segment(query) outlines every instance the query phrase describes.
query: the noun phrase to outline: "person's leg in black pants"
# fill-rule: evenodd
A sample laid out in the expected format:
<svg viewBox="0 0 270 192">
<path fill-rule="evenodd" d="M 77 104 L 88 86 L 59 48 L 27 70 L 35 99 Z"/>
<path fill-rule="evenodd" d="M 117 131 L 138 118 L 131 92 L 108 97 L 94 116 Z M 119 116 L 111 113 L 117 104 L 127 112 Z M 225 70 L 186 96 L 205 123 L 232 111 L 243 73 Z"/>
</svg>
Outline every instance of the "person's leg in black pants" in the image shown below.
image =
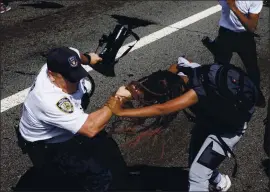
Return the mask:
<svg viewBox="0 0 270 192">
<path fill-rule="evenodd" d="M 225 64 L 229 64 L 231 60 L 233 52 L 234 44 L 234 38 L 231 32 L 221 27 L 220 27 L 218 36 L 217 37 L 213 43 L 214 43 L 214 59 L 216 63 Z"/>
<path fill-rule="evenodd" d="M 209 50 L 214 54 L 214 58 L 216 63 L 225 64 L 229 64 L 232 57 L 232 52 L 237 52 L 241 59 L 245 67 L 248 74 L 258 89 L 259 93 L 259 97 L 256 106 L 265 107 L 266 103 L 263 95 L 260 88 L 260 71 L 257 64 L 257 59 L 256 44 L 254 38 L 251 34 L 245 33 L 237 33 L 224 28 L 220 27 L 218 36 L 212 43 L 208 42 L 204 43 Z"/>
<path fill-rule="evenodd" d="M 34 166 L 40 169 L 44 168 L 49 170 L 50 167 L 57 167 L 65 173 L 72 176 L 75 176 L 77 181 L 86 189 L 93 191 L 123 190 L 128 190 L 129 184 L 129 176 L 127 167 L 116 142 L 111 137 L 107 137 L 107 132 L 103 131 L 93 138 L 87 138 L 89 137 L 79 135 L 68 141 L 57 144 L 43 144 L 36 147 L 29 147 L 27 152 Z"/>
<path fill-rule="evenodd" d="M 265 99 L 261 91 L 260 84 L 260 71 L 258 66 L 257 59 L 256 43 L 253 36 L 250 34 L 243 33 L 239 38 L 239 44 L 238 42 L 237 52 L 243 63 L 249 76 L 256 86 L 259 91 L 259 100 L 257 105 L 261 107 L 265 107 L 266 103 Z"/>
<path fill-rule="evenodd" d="M 2 0 L 5 6 L 8 6 L 9 3 L 8 0 Z"/>
<path fill-rule="evenodd" d="M 88 182 L 91 188 L 95 187 L 95 191 L 110 190 L 124 190 L 126 191 L 129 186 L 128 170 L 125 162 L 123 158 L 116 142 L 110 137 L 109 138 L 105 131 L 103 131 L 97 135 L 93 138 L 89 138 L 84 136 L 78 136 L 73 140 L 77 141 L 74 143 L 81 143 L 80 145 L 76 144 L 72 144 L 71 148 L 69 145 L 62 150 L 60 155 L 61 159 L 61 165 L 66 169 L 70 169 L 71 173 L 76 172 L 81 169 L 82 173 L 78 174 L 90 178 L 88 179 L 84 179 L 84 183 Z M 92 180 L 99 181 L 96 186 L 90 185 L 90 181 Z M 83 167 L 86 167 L 85 171 Z M 66 164 L 66 168 L 64 167 Z M 63 154 L 66 153 L 66 155 Z"/>
<path fill-rule="evenodd" d="M 257 60 L 256 44 L 254 38 L 250 36 L 244 35 L 238 39 L 240 39 L 240 41 L 238 45 L 239 46 L 237 52 L 243 63 L 245 67 L 248 74 L 252 80 L 259 89 L 260 85 L 260 71 L 258 67 Z"/>
<path fill-rule="evenodd" d="M 128 176 L 129 176 L 128 168 L 119 148 L 118 145 L 114 139 L 108 135 L 106 131 L 103 131 L 96 136 L 95 136 L 91 142 L 94 149 L 93 153 L 95 157 L 98 161 L 99 162 L 111 172 L 112 176 L 112 181 L 109 189 L 114 191 L 119 190 L 128 190 L 129 185 L 130 185 Z M 88 138 L 85 139 L 89 140 Z"/>
<path fill-rule="evenodd" d="M 219 30 L 218 35 L 214 41 L 211 41 L 209 37 L 204 37 L 202 40 L 202 42 L 214 56 L 214 62 L 216 63 L 225 64 L 229 64 L 232 57 L 232 55 L 234 48 L 234 43 L 235 45 L 234 39 L 235 41 L 233 33 L 228 30 L 222 27 L 220 27 Z"/>
<path fill-rule="evenodd" d="M 101 162 L 96 158 L 95 151 L 95 146 L 92 139 L 79 136 L 68 141 L 63 143 L 57 144 L 53 146 L 55 153 L 53 160 L 53 163 L 59 167 L 65 173 L 70 176 L 74 176 L 79 184 L 87 190 L 94 191 L 107 191 L 111 183 L 112 175 L 109 169 Z M 106 153 L 106 151 L 100 151 L 100 153 Z M 86 139 L 90 140 L 86 142 Z"/>
</svg>

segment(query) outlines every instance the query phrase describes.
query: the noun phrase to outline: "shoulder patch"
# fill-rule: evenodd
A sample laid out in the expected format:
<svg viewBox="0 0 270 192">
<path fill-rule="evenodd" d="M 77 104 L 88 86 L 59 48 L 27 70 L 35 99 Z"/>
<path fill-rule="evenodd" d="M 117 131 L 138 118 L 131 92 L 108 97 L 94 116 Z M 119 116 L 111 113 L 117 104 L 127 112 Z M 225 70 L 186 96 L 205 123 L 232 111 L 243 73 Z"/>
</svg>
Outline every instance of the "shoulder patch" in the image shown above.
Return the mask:
<svg viewBox="0 0 270 192">
<path fill-rule="evenodd" d="M 62 111 L 66 113 L 73 113 L 74 109 L 73 105 L 67 97 L 65 97 L 61 99 L 56 103 L 58 104 L 56 104 L 58 108 Z"/>
</svg>

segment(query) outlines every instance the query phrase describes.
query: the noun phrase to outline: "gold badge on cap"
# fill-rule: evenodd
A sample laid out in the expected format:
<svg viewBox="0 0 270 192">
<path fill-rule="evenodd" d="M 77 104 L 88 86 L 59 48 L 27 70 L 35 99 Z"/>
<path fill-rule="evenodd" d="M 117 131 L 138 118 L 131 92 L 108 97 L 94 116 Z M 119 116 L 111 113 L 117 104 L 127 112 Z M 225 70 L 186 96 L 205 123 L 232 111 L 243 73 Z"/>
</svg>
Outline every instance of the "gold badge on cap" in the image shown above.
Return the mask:
<svg viewBox="0 0 270 192">
<path fill-rule="evenodd" d="M 65 97 L 61 99 L 56 103 L 58 104 L 56 104 L 58 108 L 62 111 L 66 113 L 73 113 L 74 109 L 73 105 L 68 98 Z"/>
</svg>

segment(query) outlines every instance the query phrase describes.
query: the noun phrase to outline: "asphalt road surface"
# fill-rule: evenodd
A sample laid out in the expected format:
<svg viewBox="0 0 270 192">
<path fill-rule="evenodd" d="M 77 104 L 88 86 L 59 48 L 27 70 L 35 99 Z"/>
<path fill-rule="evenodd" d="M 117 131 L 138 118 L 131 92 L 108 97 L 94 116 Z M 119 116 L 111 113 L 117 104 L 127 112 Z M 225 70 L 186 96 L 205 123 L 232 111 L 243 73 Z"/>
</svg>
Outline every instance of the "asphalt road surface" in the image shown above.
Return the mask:
<svg viewBox="0 0 270 192">
<path fill-rule="evenodd" d="M 217 1 L 108 1 L 104 0 L 74 1 L 62 0 L 40 5 L 38 1 L 10 1 L 12 10 L 0 15 L 1 25 L 0 31 L 1 47 L 1 191 L 10 191 L 16 184 L 31 165 L 28 157 L 21 152 L 17 145 L 14 127 L 19 122 L 21 105 L 13 105 L 16 100 L 12 99 L 4 106 L 8 109 L 2 112 L 4 98 L 10 98 L 19 92 L 29 87 L 33 81 L 40 68 L 45 62 L 44 54 L 51 48 L 62 45 L 75 47 L 82 51 L 94 51 L 102 34 L 111 31 L 117 22 L 109 16 L 116 14 L 150 20 L 158 24 L 138 28 L 134 30 L 141 38 L 143 37 L 141 46 L 131 52 L 116 65 L 116 77 L 105 77 L 95 71 L 90 72 L 96 83 L 96 91 L 91 99 L 92 103 L 88 111 L 93 111 L 102 105 L 110 95 L 114 91 L 120 86 L 128 82 L 139 78 L 159 69 L 165 69 L 171 64 L 176 62 L 179 56 L 184 55 L 191 60 L 203 64 L 209 63 L 214 59 L 201 42 L 202 37 L 206 35 L 214 38 L 217 34 L 220 11 L 209 14 L 209 10 L 202 15 L 197 15 L 197 20 L 193 21 L 191 16 L 217 5 Z M 115 138 L 121 148 L 122 153 L 128 165 L 145 165 L 156 174 L 166 174 L 173 169 L 174 179 L 169 182 L 164 180 L 163 181 L 175 186 L 174 190 L 178 191 L 187 187 L 181 176 L 187 165 L 189 132 L 193 125 L 180 113 L 178 118 L 172 123 L 168 131 L 157 137 L 156 142 L 147 138 L 134 147 L 123 146 L 125 138 L 116 134 Z M 264 171 L 262 163 L 266 158 L 262 146 L 264 129 L 263 128 L 263 120 L 266 116 L 266 109 L 257 109 L 245 135 L 236 148 L 236 152 L 239 166 L 237 178 L 232 178 L 232 186 L 230 191 L 269 191 L 268 184 L 269 180 Z M 264 94 L 269 97 L 269 64 L 270 59 L 269 52 L 269 7 L 264 7 L 261 14 L 257 33 L 261 36 L 257 40 L 259 66 L 261 71 L 263 90 Z M 227 159 L 219 169 L 230 176 L 234 163 L 233 159 Z M 168 26 L 175 31 L 170 33 L 165 30 L 160 34 L 153 33 Z M 235 54 L 232 61 L 237 65 L 243 67 L 240 59 Z M 166 186 L 161 187 L 160 183 L 156 183 L 156 189 L 166 190 Z M 169 26 L 180 21 L 184 22 L 173 26 Z M 165 140 L 164 150 L 162 153 L 162 144 Z M 128 39 L 126 43 L 133 41 L 133 39 Z M 21 95 L 18 99 L 24 101 Z M 155 37 L 153 41 L 148 40 Z"/>
</svg>

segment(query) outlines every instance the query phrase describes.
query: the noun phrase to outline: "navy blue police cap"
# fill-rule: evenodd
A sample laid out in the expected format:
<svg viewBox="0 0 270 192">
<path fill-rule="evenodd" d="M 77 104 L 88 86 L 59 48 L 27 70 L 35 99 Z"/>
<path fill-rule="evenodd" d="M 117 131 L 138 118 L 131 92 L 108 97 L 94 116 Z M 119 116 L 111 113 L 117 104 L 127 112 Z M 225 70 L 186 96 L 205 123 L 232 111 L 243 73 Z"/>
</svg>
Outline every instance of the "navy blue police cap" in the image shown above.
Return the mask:
<svg viewBox="0 0 270 192">
<path fill-rule="evenodd" d="M 82 79 L 88 75 L 87 71 L 83 68 L 81 64 L 81 60 L 79 56 L 76 52 L 71 49 L 67 47 L 58 47 L 60 48 L 55 48 L 49 51 L 47 58 L 47 66 L 48 70 L 61 74 L 65 79 L 72 83 L 78 82 Z"/>
</svg>

